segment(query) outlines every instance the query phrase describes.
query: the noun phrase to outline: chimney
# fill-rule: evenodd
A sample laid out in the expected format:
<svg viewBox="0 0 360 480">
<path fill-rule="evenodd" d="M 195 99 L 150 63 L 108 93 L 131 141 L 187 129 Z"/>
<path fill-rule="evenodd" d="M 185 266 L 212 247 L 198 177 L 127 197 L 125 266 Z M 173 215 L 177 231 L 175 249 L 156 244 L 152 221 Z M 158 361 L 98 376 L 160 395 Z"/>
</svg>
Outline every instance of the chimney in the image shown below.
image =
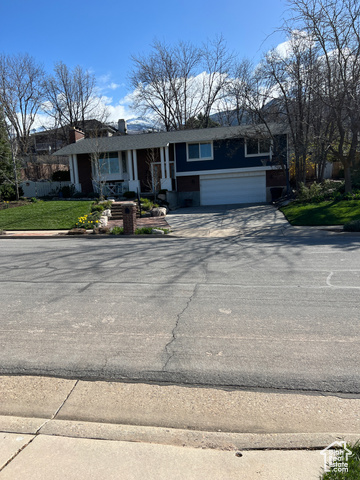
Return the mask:
<svg viewBox="0 0 360 480">
<path fill-rule="evenodd" d="M 119 133 L 123 134 L 127 134 L 127 127 L 126 120 L 124 119 L 119 119 L 118 122 L 118 129 Z"/>
<path fill-rule="evenodd" d="M 69 143 L 75 143 L 85 138 L 85 133 L 79 129 L 76 129 L 75 127 L 71 127 L 69 131 Z"/>
</svg>

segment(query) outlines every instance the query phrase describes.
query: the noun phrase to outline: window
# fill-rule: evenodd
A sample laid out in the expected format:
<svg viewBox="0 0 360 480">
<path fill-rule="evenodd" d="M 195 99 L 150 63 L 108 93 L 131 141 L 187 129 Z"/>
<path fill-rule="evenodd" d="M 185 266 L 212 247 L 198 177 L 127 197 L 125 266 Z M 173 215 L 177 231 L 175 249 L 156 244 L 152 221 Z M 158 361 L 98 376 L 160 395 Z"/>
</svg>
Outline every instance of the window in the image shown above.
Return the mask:
<svg viewBox="0 0 360 480">
<path fill-rule="evenodd" d="M 121 154 L 122 171 L 123 174 L 127 173 L 127 166 L 126 155 L 125 151 L 122 151 Z"/>
<path fill-rule="evenodd" d="M 248 156 L 269 155 L 271 151 L 271 140 L 269 139 L 248 139 L 246 140 L 245 149 L 245 155 Z"/>
<path fill-rule="evenodd" d="M 100 174 L 102 175 L 115 174 L 120 172 L 118 155 L 117 151 L 112 153 L 107 154 L 106 153 L 104 157 L 99 159 Z"/>
<path fill-rule="evenodd" d="M 212 144 L 211 142 L 202 142 L 200 143 L 192 143 L 187 145 L 187 160 L 189 161 L 206 160 L 213 159 Z"/>
</svg>

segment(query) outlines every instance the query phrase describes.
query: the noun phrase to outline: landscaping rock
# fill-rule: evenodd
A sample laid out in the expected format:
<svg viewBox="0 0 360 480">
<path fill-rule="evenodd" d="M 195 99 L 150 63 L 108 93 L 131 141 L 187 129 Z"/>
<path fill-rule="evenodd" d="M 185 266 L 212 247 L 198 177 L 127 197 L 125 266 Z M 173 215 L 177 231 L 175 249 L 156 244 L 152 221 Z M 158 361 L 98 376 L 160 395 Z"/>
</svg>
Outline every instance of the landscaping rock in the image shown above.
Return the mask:
<svg viewBox="0 0 360 480">
<path fill-rule="evenodd" d="M 101 216 L 100 219 L 100 223 L 101 227 L 106 227 L 108 223 L 108 217 L 106 216 Z"/>
<path fill-rule="evenodd" d="M 159 207 L 157 208 L 153 208 L 151 211 L 151 216 L 153 217 L 166 216 L 167 211 L 166 207 Z"/>
<path fill-rule="evenodd" d="M 109 227 L 98 227 L 100 228 L 95 228 L 93 231 L 94 234 L 110 234 L 110 230 L 111 231 Z"/>
<path fill-rule="evenodd" d="M 162 230 L 153 228 L 152 230 L 152 234 L 159 234 L 163 235 L 166 233 Z"/>
<path fill-rule="evenodd" d="M 82 235 L 87 233 L 86 229 L 82 228 L 74 228 L 69 231 L 68 231 L 67 235 Z"/>
<path fill-rule="evenodd" d="M 107 217 L 111 217 L 111 210 L 109 209 L 105 209 L 102 213 L 102 215 Z"/>
</svg>

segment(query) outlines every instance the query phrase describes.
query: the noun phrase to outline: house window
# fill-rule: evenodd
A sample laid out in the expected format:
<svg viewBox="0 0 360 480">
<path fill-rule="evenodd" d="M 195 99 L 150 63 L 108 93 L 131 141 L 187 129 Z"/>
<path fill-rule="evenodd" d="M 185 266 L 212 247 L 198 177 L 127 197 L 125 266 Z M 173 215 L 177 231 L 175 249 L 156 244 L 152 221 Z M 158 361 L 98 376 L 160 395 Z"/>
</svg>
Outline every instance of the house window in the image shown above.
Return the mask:
<svg viewBox="0 0 360 480">
<path fill-rule="evenodd" d="M 212 142 L 198 142 L 200 143 L 195 143 L 187 144 L 187 160 L 189 161 L 208 160 L 213 159 Z"/>
<path fill-rule="evenodd" d="M 104 157 L 99 159 L 100 174 L 102 175 L 115 174 L 120 172 L 119 161 L 117 152 L 112 152 L 114 153 L 105 154 L 105 156 Z"/>
<path fill-rule="evenodd" d="M 127 167 L 126 152 L 124 151 L 121 152 L 121 156 L 122 172 L 123 174 L 128 173 L 127 171 Z"/>
<path fill-rule="evenodd" d="M 270 155 L 271 149 L 271 140 L 269 139 L 247 139 L 245 145 L 245 156 L 249 156 Z"/>
</svg>

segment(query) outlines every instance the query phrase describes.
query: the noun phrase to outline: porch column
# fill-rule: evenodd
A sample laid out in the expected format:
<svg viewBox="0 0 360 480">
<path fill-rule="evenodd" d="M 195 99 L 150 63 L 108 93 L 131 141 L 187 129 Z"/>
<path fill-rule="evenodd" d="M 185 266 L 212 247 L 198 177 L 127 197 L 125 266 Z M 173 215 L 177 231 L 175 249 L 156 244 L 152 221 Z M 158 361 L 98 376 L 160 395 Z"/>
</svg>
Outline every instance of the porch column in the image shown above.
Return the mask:
<svg viewBox="0 0 360 480">
<path fill-rule="evenodd" d="M 75 182 L 73 183 L 78 184 L 79 182 L 79 174 L 78 169 L 77 154 L 73 155 L 73 160 L 74 178 Z"/>
<path fill-rule="evenodd" d="M 166 147 L 162 147 L 160 150 L 161 160 L 161 179 L 160 183 L 161 185 L 161 189 L 165 189 L 169 191 L 173 190 L 172 189 L 172 184 L 170 176 L 169 154 L 169 148 L 167 145 Z"/>
<path fill-rule="evenodd" d="M 134 180 L 137 181 L 138 181 L 138 175 L 137 158 L 137 151 L 135 150 L 132 151 L 133 155 L 134 171 Z"/>
<path fill-rule="evenodd" d="M 138 179 L 137 162 L 137 154 L 136 150 L 128 150 L 127 153 L 128 162 L 129 180 L 129 190 L 131 191 L 140 192 L 140 183 Z M 134 166 L 133 164 L 134 161 Z"/>
<path fill-rule="evenodd" d="M 127 150 L 127 167 L 129 175 L 129 181 L 133 181 L 134 180 L 133 173 L 132 156 L 132 154 L 131 150 Z"/>
<path fill-rule="evenodd" d="M 162 179 L 165 178 L 165 170 L 164 153 L 164 148 L 162 147 L 160 147 L 160 151 L 161 169 L 161 177 Z"/>
<path fill-rule="evenodd" d="M 169 147 L 168 144 L 165 148 L 165 156 L 166 174 L 166 178 L 170 179 L 170 171 L 169 154 Z"/>
<path fill-rule="evenodd" d="M 73 163 L 73 155 L 69 155 L 69 162 L 70 176 L 70 180 L 72 184 L 75 184 L 74 168 Z"/>
</svg>

